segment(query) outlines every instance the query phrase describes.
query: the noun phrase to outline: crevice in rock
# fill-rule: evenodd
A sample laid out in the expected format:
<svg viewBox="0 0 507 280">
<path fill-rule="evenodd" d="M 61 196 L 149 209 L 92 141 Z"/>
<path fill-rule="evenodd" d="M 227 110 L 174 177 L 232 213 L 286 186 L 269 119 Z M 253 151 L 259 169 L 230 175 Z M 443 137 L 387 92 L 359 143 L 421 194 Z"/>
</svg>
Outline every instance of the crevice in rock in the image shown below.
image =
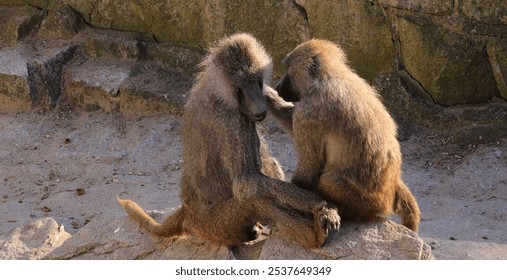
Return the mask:
<svg viewBox="0 0 507 280">
<path fill-rule="evenodd" d="M 451 15 L 454 16 L 458 16 L 459 14 L 459 0 L 453 0 L 453 6 Z"/>
<path fill-rule="evenodd" d="M 306 9 L 301 1 L 296 0 L 292 0 L 292 3 L 295 8 L 302 17 L 303 19 L 303 25 L 299 26 L 298 34 L 300 38 L 302 41 L 306 41 L 312 38 L 311 33 L 309 22 L 308 13 L 307 15 Z"/>
<path fill-rule="evenodd" d="M 55 258 L 50 258 L 48 259 L 59 260 L 66 260 L 75 259 L 75 258 L 85 254 L 92 251 L 96 248 L 100 246 L 102 246 L 105 244 L 97 243 L 91 243 L 80 247 L 74 248 L 76 249 L 69 253 Z"/>
<path fill-rule="evenodd" d="M 507 73 L 503 73 L 502 69 L 499 62 L 497 58 L 496 45 L 502 39 L 490 39 L 486 45 L 486 51 L 493 75 L 494 79 L 495 79 L 500 96 L 504 99 L 507 99 L 507 83 L 504 77 L 506 77 Z"/>
<path fill-rule="evenodd" d="M 429 100 L 435 104 L 437 104 L 437 103 L 431 95 L 426 90 L 420 83 L 417 79 L 412 76 L 409 72 L 404 69 L 400 69 L 396 71 L 398 72 L 397 73 L 400 77 L 404 85 L 408 90 L 409 93 L 413 92 L 418 93 L 418 97 L 419 96 L 423 99 Z M 415 99 L 416 96 L 412 94 L 412 95 Z"/>
</svg>

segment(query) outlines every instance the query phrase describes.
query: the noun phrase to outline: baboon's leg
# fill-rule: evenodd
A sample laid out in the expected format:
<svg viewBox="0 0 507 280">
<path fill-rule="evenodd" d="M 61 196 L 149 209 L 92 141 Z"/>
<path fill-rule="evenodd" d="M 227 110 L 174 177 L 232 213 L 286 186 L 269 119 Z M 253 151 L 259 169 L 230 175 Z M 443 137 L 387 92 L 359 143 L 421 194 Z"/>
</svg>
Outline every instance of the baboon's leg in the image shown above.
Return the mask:
<svg viewBox="0 0 507 280">
<path fill-rule="evenodd" d="M 196 205 L 196 209 L 192 209 L 192 211 L 188 211 L 188 217 L 185 222 L 185 226 L 192 233 L 218 244 L 222 244 L 228 246 L 235 246 L 254 239 L 255 235 L 252 229 L 257 221 L 258 214 L 253 211 L 253 206 L 247 201 L 240 202 L 234 199 L 228 199 L 230 200 L 218 202 L 210 205 Z"/>
<path fill-rule="evenodd" d="M 233 190 L 235 197 L 242 201 L 256 197 L 266 197 L 271 199 L 278 204 L 286 205 L 291 208 L 298 210 L 304 213 L 315 213 L 326 206 L 326 202 L 317 195 L 306 190 L 300 188 L 290 183 L 268 177 L 262 174 L 257 174 L 253 171 L 247 176 L 237 177 L 233 183 Z"/>
<path fill-rule="evenodd" d="M 257 221 L 263 224 L 276 223 L 278 229 L 295 241 L 309 248 L 315 248 L 321 246 L 324 242 L 328 233 L 326 230 L 316 230 L 314 224 L 311 219 L 303 216 L 297 211 L 278 207 L 273 200 L 257 197 L 250 200 L 242 201 L 231 199 L 227 201 L 218 203 L 212 206 L 206 206 L 190 214 L 185 224 L 189 231 L 204 238 L 216 243 L 228 246 L 234 246 L 242 244 L 255 238 L 255 233 L 251 230 Z"/>
<path fill-rule="evenodd" d="M 182 206 L 174 212 L 169 215 L 161 224 L 157 222 L 144 211 L 139 205 L 134 202 L 130 200 L 124 200 L 117 197 L 119 204 L 123 207 L 130 217 L 134 220 L 149 232 L 158 236 L 171 237 L 180 235 L 184 233 L 183 225 L 186 215 L 185 210 Z"/>
<path fill-rule="evenodd" d="M 252 175 L 238 182 L 234 182 L 233 188 L 240 189 L 235 192 L 254 190 L 258 191 L 252 194 L 248 197 L 243 197 L 242 201 L 254 201 L 257 211 L 267 208 L 266 216 L 270 211 L 277 212 L 269 205 L 281 206 L 297 213 L 292 215 L 301 215 L 301 213 L 311 213 L 313 216 L 313 222 L 308 231 L 308 225 L 294 217 L 287 217 L 281 213 L 277 214 L 278 221 L 287 221 L 280 226 L 282 227 L 287 226 L 287 228 L 294 227 L 295 222 L 302 229 L 300 241 L 311 247 L 319 246 L 315 244 L 321 244 L 331 229 L 338 229 L 340 225 L 340 217 L 335 209 L 331 209 L 326 206 L 326 202 L 322 198 L 315 194 L 289 183 L 263 176 L 256 176 Z M 311 237 L 308 237 L 310 231 L 312 233 Z M 263 201 L 269 202 L 262 205 Z M 318 236 L 317 240 L 314 236 Z"/>
<path fill-rule="evenodd" d="M 418 232 L 418 227 L 420 219 L 420 211 L 416 199 L 402 180 L 399 180 L 398 184 L 396 188 L 395 203 L 394 205 L 396 213 L 401 216 L 403 225 L 416 232 Z"/>
<path fill-rule="evenodd" d="M 327 221 L 324 219 L 323 215 L 319 215 L 320 219 L 313 219 L 304 216 L 297 211 L 284 208 L 275 205 L 272 201 L 266 200 L 258 200 L 255 205 L 257 211 L 270 220 L 275 221 L 277 229 L 284 235 L 304 246 L 308 248 L 317 248 L 323 245 L 331 229 L 326 226 Z"/>
<path fill-rule="evenodd" d="M 375 221 L 382 217 L 390 214 L 392 210 L 392 204 L 394 200 L 394 196 L 387 194 L 383 194 L 380 192 L 373 193 L 363 192 L 352 186 L 338 183 L 338 181 L 324 182 L 321 181 L 317 190 L 319 194 L 337 207 L 341 217 L 345 220 L 360 222 Z"/>
</svg>

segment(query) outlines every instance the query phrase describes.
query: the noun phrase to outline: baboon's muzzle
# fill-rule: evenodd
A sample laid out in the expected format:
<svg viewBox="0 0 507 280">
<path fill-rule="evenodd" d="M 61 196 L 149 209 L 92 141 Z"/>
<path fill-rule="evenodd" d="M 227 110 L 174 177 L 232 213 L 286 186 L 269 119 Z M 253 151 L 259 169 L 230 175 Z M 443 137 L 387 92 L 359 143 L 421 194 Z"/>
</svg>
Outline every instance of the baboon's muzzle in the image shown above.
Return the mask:
<svg viewBox="0 0 507 280">
<path fill-rule="evenodd" d="M 296 102 L 300 101 L 301 98 L 298 92 L 294 89 L 290 76 L 287 74 L 285 74 L 276 85 L 275 90 L 279 93 L 277 94 L 285 100 L 285 101 L 292 102 Z"/>
<path fill-rule="evenodd" d="M 238 90 L 238 96 L 239 108 L 241 112 L 247 116 L 250 120 L 255 121 L 262 121 L 266 117 L 267 111 L 267 102 L 262 90 L 262 85 L 257 82 L 252 82 L 247 84 Z"/>
</svg>

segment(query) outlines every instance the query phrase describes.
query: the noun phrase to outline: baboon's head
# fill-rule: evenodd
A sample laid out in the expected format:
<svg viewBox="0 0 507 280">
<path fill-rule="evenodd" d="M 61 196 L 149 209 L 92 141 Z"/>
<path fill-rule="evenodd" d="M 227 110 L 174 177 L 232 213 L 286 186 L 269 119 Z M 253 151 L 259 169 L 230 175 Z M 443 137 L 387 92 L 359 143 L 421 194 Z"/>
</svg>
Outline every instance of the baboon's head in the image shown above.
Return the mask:
<svg viewBox="0 0 507 280">
<path fill-rule="evenodd" d="M 296 102 L 313 92 L 312 88 L 318 85 L 322 85 L 324 78 L 336 73 L 335 69 L 341 65 L 345 65 L 346 58 L 339 46 L 332 42 L 325 40 L 317 39 L 313 39 L 299 45 L 291 52 L 287 56 L 282 62 L 287 68 L 287 72 L 276 85 L 275 89 L 284 100 L 292 102 Z"/>
<path fill-rule="evenodd" d="M 232 88 L 233 96 L 233 101 L 239 106 L 239 110 L 252 121 L 260 121 L 264 119 L 266 115 L 267 105 L 264 93 L 264 83 L 268 83 L 272 72 L 272 62 L 270 57 L 259 42 L 251 35 L 242 33 L 230 36 L 219 42 L 216 47 L 211 49 L 211 61 L 218 70 L 228 87 Z M 225 97 L 230 100 L 231 96 Z"/>
</svg>

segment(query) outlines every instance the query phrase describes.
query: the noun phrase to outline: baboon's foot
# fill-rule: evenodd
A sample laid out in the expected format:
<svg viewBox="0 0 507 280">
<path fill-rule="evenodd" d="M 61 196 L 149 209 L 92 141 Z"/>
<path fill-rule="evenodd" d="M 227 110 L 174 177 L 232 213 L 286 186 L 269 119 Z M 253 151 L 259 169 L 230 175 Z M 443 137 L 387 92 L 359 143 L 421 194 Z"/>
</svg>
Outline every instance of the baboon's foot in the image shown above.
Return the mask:
<svg viewBox="0 0 507 280">
<path fill-rule="evenodd" d="M 252 245 L 261 241 L 266 240 L 271 233 L 271 229 L 266 226 L 264 226 L 258 222 L 254 225 L 254 226 L 252 230 L 255 234 L 255 239 L 247 242 L 244 242 L 245 245 Z"/>
<path fill-rule="evenodd" d="M 324 244 L 325 241 L 328 235 L 331 230 L 339 230 L 340 224 L 341 219 L 336 209 L 330 208 L 324 206 L 319 210 L 318 210 L 314 218 L 318 244 Z"/>
</svg>

